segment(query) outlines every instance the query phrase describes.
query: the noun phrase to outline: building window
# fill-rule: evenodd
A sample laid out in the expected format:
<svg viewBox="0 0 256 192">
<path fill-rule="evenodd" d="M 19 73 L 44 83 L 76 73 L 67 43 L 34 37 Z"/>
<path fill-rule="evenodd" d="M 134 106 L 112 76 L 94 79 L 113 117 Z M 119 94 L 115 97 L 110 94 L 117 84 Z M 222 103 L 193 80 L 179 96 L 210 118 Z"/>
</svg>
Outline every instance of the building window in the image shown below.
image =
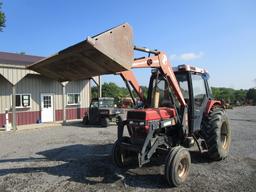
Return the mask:
<svg viewBox="0 0 256 192">
<path fill-rule="evenodd" d="M 31 94 L 17 94 L 16 97 L 16 107 L 19 108 L 27 107 L 31 107 Z"/>
<path fill-rule="evenodd" d="M 52 106 L 52 97 L 50 96 L 43 96 L 43 107 L 46 108 L 51 108 Z"/>
<path fill-rule="evenodd" d="M 78 105 L 80 102 L 80 94 L 74 93 L 71 93 L 67 94 L 67 104 L 70 105 Z"/>
</svg>

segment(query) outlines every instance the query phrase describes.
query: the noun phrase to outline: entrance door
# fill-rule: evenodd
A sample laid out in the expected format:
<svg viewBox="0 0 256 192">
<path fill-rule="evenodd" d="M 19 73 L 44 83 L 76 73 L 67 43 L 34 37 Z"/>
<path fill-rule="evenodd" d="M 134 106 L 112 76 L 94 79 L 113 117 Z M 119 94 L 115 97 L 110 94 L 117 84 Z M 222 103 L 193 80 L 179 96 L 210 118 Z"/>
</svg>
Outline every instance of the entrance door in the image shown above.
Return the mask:
<svg viewBox="0 0 256 192">
<path fill-rule="evenodd" d="M 41 94 L 41 121 L 44 122 L 53 122 L 54 117 L 53 102 L 53 94 Z"/>
</svg>

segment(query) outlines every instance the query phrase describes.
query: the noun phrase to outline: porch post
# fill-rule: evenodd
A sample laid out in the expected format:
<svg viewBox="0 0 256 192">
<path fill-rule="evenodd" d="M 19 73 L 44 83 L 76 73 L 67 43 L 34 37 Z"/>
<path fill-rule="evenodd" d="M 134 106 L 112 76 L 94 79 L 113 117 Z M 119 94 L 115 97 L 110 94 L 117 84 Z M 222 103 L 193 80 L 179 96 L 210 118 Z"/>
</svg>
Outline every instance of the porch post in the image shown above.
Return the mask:
<svg viewBox="0 0 256 192">
<path fill-rule="evenodd" d="M 99 97 L 102 97 L 102 89 L 101 80 L 101 76 L 98 76 L 98 83 L 99 93 Z"/>
<path fill-rule="evenodd" d="M 68 83 L 64 82 L 60 84 L 62 84 L 62 102 L 63 116 L 63 124 L 67 123 L 66 122 L 66 84 Z"/>
<path fill-rule="evenodd" d="M 13 130 L 17 130 L 16 121 L 16 85 L 14 85 L 16 84 L 12 85 L 12 126 Z"/>
</svg>

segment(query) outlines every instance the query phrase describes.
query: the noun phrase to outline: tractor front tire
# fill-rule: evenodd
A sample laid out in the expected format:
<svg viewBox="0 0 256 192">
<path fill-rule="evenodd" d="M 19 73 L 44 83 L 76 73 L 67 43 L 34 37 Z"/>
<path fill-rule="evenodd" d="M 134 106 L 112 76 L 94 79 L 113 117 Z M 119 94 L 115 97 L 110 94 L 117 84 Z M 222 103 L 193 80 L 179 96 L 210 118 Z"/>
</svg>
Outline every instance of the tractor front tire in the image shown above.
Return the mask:
<svg viewBox="0 0 256 192">
<path fill-rule="evenodd" d="M 122 124 L 123 121 L 121 116 L 117 116 L 116 119 L 116 124 L 118 127 L 121 123 Z"/>
<path fill-rule="evenodd" d="M 113 146 L 112 153 L 112 160 L 114 164 L 115 165 L 119 168 L 127 168 L 131 165 L 133 165 L 137 163 L 137 157 L 136 153 L 122 149 L 120 145 L 122 141 L 123 142 L 130 143 L 130 138 L 128 137 L 123 137 L 120 139 L 116 140 L 116 141 Z"/>
<path fill-rule="evenodd" d="M 175 187 L 179 186 L 181 184 L 186 181 L 187 178 L 189 173 L 191 163 L 191 159 L 190 154 L 186 148 L 179 146 L 176 147 L 172 148 L 168 155 L 166 159 L 165 170 L 165 177 L 169 185 Z"/>
<path fill-rule="evenodd" d="M 108 127 L 110 122 L 109 118 L 105 117 L 107 118 L 101 118 L 100 121 L 101 127 Z"/>
<path fill-rule="evenodd" d="M 202 128 L 203 138 L 205 139 L 208 149 L 208 155 L 210 159 L 215 160 L 220 160 L 226 158 L 228 155 L 231 142 L 231 130 L 226 112 L 224 109 L 220 108 L 213 108 L 209 114 L 207 119 L 203 124 Z"/>
<path fill-rule="evenodd" d="M 82 121 L 84 125 L 88 125 L 89 124 L 89 120 L 88 116 L 84 116 L 83 119 L 83 121 Z"/>
</svg>

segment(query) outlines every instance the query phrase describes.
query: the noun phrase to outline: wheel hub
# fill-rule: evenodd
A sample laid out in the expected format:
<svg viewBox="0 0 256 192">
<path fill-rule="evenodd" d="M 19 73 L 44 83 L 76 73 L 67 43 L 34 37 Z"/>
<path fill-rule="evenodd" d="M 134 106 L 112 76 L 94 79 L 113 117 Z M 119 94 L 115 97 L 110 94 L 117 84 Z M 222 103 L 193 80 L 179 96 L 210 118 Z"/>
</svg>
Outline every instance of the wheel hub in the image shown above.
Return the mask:
<svg viewBox="0 0 256 192">
<path fill-rule="evenodd" d="M 221 141 L 223 149 L 225 149 L 225 151 L 228 147 L 228 133 L 227 126 L 224 122 L 221 128 Z"/>
<path fill-rule="evenodd" d="M 180 162 L 178 168 L 178 175 L 181 179 L 182 178 L 186 177 L 188 170 L 188 162 L 184 157 Z"/>
</svg>

